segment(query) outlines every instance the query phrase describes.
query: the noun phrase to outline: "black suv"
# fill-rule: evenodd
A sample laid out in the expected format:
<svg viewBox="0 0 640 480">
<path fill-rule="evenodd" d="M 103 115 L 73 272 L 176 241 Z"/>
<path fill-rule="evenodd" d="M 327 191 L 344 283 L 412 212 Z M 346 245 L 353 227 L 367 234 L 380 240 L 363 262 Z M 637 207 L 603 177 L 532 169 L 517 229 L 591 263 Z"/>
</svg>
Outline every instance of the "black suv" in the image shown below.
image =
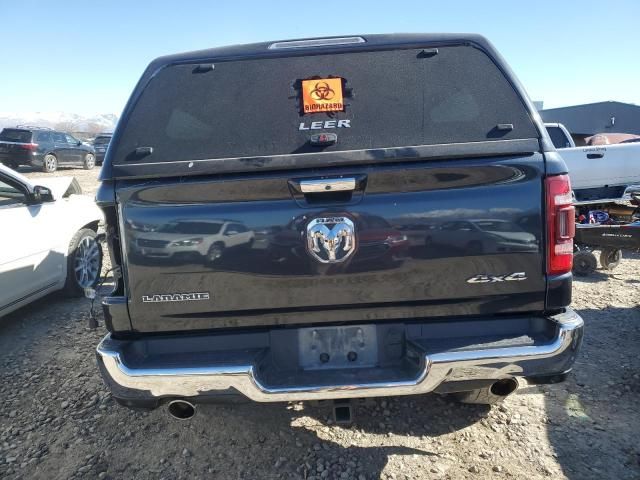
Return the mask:
<svg viewBox="0 0 640 480">
<path fill-rule="evenodd" d="M 112 133 L 99 133 L 94 139 L 92 143 L 95 149 L 96 159 L 96 164 L 101 165 L 104 159 L 105 154 L 112 137 Z"/>
<path fill-rule="evenodd" d="M 54 172 L 61 165 L 81 165 L 86 169 L 92 169 L 96 163 L 95 149 L 83 143 L 69 134 L 43 127 L 19 126 L 15 128 L 4 128 L 0 134 L 0 162 L 14 169 L 21 165 L 28 165 L 40 168 L 46 172 Z"/>
</svg>

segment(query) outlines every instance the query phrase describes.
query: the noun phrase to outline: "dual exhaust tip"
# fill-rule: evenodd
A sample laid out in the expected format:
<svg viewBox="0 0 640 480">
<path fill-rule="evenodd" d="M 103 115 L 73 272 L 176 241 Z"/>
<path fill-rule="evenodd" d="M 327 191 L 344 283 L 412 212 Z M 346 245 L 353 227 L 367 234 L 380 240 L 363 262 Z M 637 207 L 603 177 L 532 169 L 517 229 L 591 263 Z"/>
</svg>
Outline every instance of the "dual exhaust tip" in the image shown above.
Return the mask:
<svg viewBox="0 0 640 480">
<path fill-rule="evenodd" d="M 168 411 L 169 415 L 178 420 L 189 420 L 195 415 L 196 409 L 195 405 L 188 401 L 180 399 L 172 401 L 168 403 Z"/>
<path fill-rule="evenodd" d="M 518 381 L 514 378 L 507 378 L 497 381 L 491 385 L 490 392 L 498 397 L 506 397 L 515 392 L 519 386 Z"/>
</svg>

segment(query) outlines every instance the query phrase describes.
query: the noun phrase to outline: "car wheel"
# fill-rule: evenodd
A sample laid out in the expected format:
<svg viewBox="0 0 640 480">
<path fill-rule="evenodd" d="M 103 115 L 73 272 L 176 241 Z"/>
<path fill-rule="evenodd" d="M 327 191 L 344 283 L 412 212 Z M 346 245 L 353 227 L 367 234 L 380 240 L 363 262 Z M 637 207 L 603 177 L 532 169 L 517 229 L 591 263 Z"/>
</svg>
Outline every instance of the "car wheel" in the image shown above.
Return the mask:
<svg viewBox="0 0 640 480">
<path fill-rule="evenodd" d="M 594 254 L 589 251 L 583 250 L 574 253 L 573 260 L 573 273 L 578 276 L 586 276 L 592 273 L 596 270 L 597 266 L 597 260 Z"/>
<path fill-rule="evenodd" d="M 622 251 L 619 249 L 606 248 L 601 251 L 600 258 L 600 262 L 603 268 L 608 270 L 612 270 L 616 268 L 619 264 L 622 258 Z"/>
<path fill-rule="evenodd" d="M 96 242 L 96 232 L 90 229 L 80 229 L 73 237 L 69 246 L 67 261 L 67 277 L 64 289 L 65 294 L 69 296 L 84 296 L 84 288 L 94 288 L 99 282 L 102 265 L 102 259 L 103 255 L 101 246 Z"/>
<path fill-rule="evenodd" d="M 87 153 L 84 158 L 84 162 L 83 163 L 84 169 L 88 170 L 93 169 L 96 164 L 95 157 L 95 155 L 91 153 Z"/>
<path fill-rule="evenodd" d="M 219 260 L 222 256 L 224 251 L 224 244 L 220 243 L 215 243 L 217 244 L 212 245 L 209 250 L 207 254 L 207 263 L 212 264 Z"/>
<path fill-rule="evenodd" d="M 49 173 L 55 172 L 57 169 L 58 164 L 57 163 L 57 157 L 53 154 L 49 153 L 44 156 L 43 163 L 43 171 Z"/>
</svg>

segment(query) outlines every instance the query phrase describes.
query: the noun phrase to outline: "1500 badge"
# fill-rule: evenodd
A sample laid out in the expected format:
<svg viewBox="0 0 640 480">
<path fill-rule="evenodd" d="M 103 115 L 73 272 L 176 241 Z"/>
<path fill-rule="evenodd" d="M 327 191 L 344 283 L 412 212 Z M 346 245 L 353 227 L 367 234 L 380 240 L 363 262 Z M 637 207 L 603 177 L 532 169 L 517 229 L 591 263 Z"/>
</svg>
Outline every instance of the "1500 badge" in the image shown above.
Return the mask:
<svg viewBox="0 0 640 480">
<path fill-rule="evenodd" d="M 494 283 L 512 281 L 522 281 L 527 279 L 526 272 L 517 272 L 509 274 L 503 275 L 498 275 L 480 274 L 470 278 L 465 282 L 473 284 L 480 283 Z"/>
</svg>

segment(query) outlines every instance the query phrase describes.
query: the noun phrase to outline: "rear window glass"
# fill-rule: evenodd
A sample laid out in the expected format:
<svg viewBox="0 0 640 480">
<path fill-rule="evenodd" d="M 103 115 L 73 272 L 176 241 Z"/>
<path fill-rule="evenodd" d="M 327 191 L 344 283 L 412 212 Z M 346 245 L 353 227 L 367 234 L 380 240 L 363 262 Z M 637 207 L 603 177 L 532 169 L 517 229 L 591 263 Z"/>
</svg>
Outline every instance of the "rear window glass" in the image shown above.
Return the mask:
<svg viewBox="0 0 640 480">
<path fill-rule="evenodd" d="M 35 135 L 35 141 L 44 143 L 47 142 L 52 142 L 52 137 L 51 132 L 36 132 Z"/>
<path fill-rule="evenodd" d="M 110 136 L 104 136 L 100 137 L 96 137 L 93 142 L 95 146 L 96 145 L 102 145 L 107 144 L 110 142 L 111 138 Z"/>
<path fill-rule="evenodd" d="M 31 142 L 32 132 L 30 131 L 15 129 L 10 129 L 4 128 L 0 134 L 0 141 L 5 141 L 21 143 L 27 143 Z"/>
<path fill-rule="evenodd" d="M 153 77 L 138 100 L 126 123 L 115 152 L 114 163 L 124 163 L 135 158 L 132 154 L 137 147 L 152 147 L 152 154 L 144 157 L 143 162 L 167 162 L 185 160 L 265 156 L 319 151 L 317 146 L 309 145 L 310 135 L 321 132 L 337 133 L 338 142 L 320 151 L 337 151 L 528 138 L 537 138 L 538 134 L 523 103 L 498 67 L 480 50 L 467 46 L 441 47 L 435 56 L 419 49 L 366 52 L 224 62 L 216 63 L 213 70 L 201 72 L 193 64 L 166 67 Z M 320 83 L 329 78 L 342 78 L 342 109 L 304 114 L 302 86 L 304 80 L 318 80 L 316 96 L 340 98 L 335 82 Z M 513 129 L 498 129 L 497 124 L 513 124 Z"/>
<path fill-rule="evenodd" d="M 547 131 L 556 149 L 557 148 L 567 148 L 571 146 L 570 142 L 568 141 L 567 137 L 562 129 L 558 127 L 547 127 Z"/>
</svg>

